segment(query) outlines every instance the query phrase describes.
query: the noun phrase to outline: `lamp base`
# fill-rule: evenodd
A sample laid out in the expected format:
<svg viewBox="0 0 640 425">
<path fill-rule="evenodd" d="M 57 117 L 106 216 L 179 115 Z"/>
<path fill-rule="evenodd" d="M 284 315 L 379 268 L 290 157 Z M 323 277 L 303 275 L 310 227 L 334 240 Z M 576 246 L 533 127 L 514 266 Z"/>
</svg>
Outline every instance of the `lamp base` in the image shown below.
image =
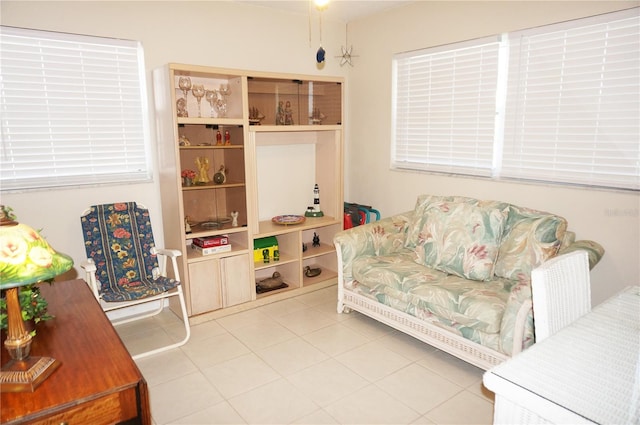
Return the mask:
<svg viewBox="0 0 640 425">
<path fill-rule="evenodd" d="M 54 372 L 61 363 L 53 358 L 47 357 L 29 357 L 23 360 L 16 360 L 12 359 L 3 366 L 0 373 L 0 392 L 32 392 Z"/>
</svg>

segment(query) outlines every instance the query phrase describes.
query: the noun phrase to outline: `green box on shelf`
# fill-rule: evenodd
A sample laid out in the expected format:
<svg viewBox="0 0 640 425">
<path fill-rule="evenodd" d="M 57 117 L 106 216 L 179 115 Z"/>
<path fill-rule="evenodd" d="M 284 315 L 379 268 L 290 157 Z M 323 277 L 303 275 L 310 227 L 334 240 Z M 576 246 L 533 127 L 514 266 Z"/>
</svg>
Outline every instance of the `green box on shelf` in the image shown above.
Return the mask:
<svg viewBox="0 0 640 425">
<path fill-rule="evenodd" d="M 273 236 L 255 239 L 254 240 L 254 262 L 265 262 L 265 257 L 267 257 L 269 261 L 274 261 L 275 257 L 275 252 L 279 250 L 277 238 Z"/>
</svg>

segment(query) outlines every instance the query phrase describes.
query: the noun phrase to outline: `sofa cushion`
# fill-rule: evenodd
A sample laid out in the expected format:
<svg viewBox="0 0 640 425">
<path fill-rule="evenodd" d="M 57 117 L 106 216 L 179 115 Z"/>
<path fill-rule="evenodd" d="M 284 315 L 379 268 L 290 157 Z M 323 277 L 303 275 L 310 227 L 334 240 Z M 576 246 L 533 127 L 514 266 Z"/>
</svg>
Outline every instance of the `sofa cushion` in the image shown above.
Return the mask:
<svg viewBox="0 0 640 425">
<path fill-rule="evenodd" d="M 415 248 L 418 258 L 418 262 L 441 271 L 469 279 L 482 281 L 490 279 L 493 275 L 493 271 L 505 222 L 505 216 L 503 212 L 492 205 L 487 206 L 463 202 L 434 201 L 424 208 L 424 223 Z"/>
<path fill-rule="evenodd" d="M 556 255 L 564 239 L 567 226 L 567 222 L 564 218 L 548 213 L 511 205 L 509 211 L 494 271 L 496 276 L 516 280 L 525 278 L 530 279 L 531 271 L 548 259 Z"/>
<path fill-rule="evenodd" d="M 471 198 L 456 196 L 448 196 L 426 195 L 427 194 L 418 196 L 413 212 L 413 214 L 407 226 L 407 235 L 405 243 L 405 247 L 410 248 L 415 248 L 420 241 L 423 228 L 427 219 L 426 211 L 434 203 L 464 203 L 477 204 L 478 200 Z"/>
<path fill-rule="evenodd" d="M 354 286 L 359 287 L 366 287 L 369 294 L 382 302 L 387 301 L 390 306 L 405 305 L 402 310 L 414 315 L 426 316 L 431 314 L 452 325 L 460 325 L 467 328 L 488 333 L 495 333 L 499 331 L 509 294 L 509 290 L 516 282 L 505 279 L 498 279 L 487 282 L 479 282 L 452 275 L 418 264 L 414 261 L 410 250 L 406 250 L 403 254 L 388 256 L 370 256 L 357 258 L 353 264 Z"/>
</svg>

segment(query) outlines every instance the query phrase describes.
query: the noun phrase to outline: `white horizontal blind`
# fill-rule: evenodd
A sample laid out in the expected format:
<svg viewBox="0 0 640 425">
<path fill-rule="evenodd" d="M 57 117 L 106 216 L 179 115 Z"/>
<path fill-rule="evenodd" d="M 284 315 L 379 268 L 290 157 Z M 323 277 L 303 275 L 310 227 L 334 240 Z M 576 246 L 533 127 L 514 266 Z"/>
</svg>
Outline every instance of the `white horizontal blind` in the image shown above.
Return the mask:
<svg viewBox="0 0 640 425">
<path fill-rule="evenodd" d="M 494 137 L 494 124 L 496 112 L 496 89 L 498 74 L 499 43 L 496 37 L 457 44 L 454 48 L 446 46 L 395 55 L 393 62 L 393 120 L 392 167 L 478 175 L 490 175 L 492 169 Z"/>
<path fill-rule="evenodd" d="M 597 186 L 633 189 L 640 189 L 640 20 L 636 9 L 628 11 L 517 32 L 510 35 L 510 62 L 506 114 L 504 148 L 501 176 Z"/>
<path fill-rule="evenodd" d="M 0 26 L 0 90 L 1 126 L 0 183 L 2 190 L 39 188 L 150 180 L 150 165 L 148 151 L 148 123 L 143 53 L 139 42 L 31 30 Z"/>
</svg>

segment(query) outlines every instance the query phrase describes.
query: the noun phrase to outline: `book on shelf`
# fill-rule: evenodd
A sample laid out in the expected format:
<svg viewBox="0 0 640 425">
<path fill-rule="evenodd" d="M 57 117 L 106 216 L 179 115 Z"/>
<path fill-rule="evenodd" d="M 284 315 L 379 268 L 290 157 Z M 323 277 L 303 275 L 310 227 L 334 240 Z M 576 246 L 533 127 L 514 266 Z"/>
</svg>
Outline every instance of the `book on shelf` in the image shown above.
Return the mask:
<svg viewBox="0 0 640 425">
<path fill-rule="evenodd" d="M 197 246 L 203 248 L 207 248 L 220 246 L 229 244 L 229 239 L 227 235 L 215 235 L 217 236 L 199 237 L 193 238 L 192 243 Z"/>
<path fill-rule="evenodd" d="M 232 247 L 231 244 L 227 244 L 223 245 L 215 246 L 204 248 L 199 246 L 194 243 L 193 245 L 192 243 L 192 249 L 196 250 L 199 254 L 204 255 L 208 255 L 221 253 L 231 251 Z"/>
</svg>

